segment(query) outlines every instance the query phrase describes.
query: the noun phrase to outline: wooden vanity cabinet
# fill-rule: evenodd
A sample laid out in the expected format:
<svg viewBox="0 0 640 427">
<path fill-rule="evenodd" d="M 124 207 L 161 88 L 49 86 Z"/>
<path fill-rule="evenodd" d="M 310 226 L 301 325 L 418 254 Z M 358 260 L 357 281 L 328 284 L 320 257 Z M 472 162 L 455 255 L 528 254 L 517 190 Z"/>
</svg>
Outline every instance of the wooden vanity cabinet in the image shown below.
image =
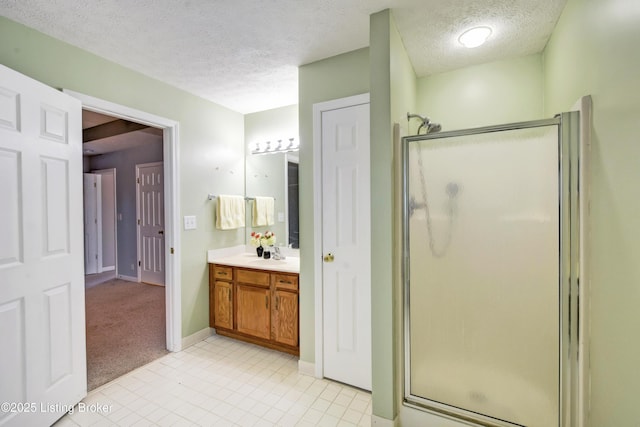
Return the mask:
<svg viewBox="0 0 640 427">
<path fill-rule="evenodd" d="M 270 286 L 269 273 L 264 271 L 250 270 L 236 268 L 236 292 L 237 298 L 235 310 L 236 316 L 236 330 L 242 333 L 264 339 L 270 339 L 271 335 Z"/>
<path fill-rule="evenodd" d="M 210 265 L 210 290 L 209 294 L 210 310 L 210 327 L 219 328 L 233 330 L 233 293 L 233 269 L 229 267 Z"/>
<path fill-rule="evenodd" d="M 298 346 L 299 338 L 298 328 L 299 324 L 298 295 L 298 275 L 271 274 L 271 286 L 273 290 L 274 309 L 272 312 L 272 324 L 273 338 L 276 342 L 287 345 Z"/>
<path fill-rule="evenodd" d="M 218 334 L 236 338 L 293 354 L 299 355 L 298 274 L 210 264 L 210 326 L 216 329 Z"/>
</svg>

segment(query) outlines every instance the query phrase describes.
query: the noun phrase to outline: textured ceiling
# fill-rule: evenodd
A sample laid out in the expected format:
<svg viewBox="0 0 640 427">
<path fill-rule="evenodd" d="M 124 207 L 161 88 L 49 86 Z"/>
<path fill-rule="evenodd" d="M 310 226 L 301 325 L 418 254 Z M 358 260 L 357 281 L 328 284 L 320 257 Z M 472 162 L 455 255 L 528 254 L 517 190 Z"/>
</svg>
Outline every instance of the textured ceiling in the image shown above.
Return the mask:
<svg viewBox="0 0 640 427">
<path fill-rule="evenodd" d="M 248 113 L 297 103 L 297 66 L 369 45 L 369 14 L 388 8 L 392 8 L 398 29 L 417 74 L 421 76 L 494 60 L 540 52 L 544 47 L 567 0 L 107 0 L 1 0 L 0 12 L 4 16 L 120 64 L 242 113 Z M 495 31 L 487 44 L 471 51 L 457 45 L 457 38 L 462 31 L 474 25 L 490 25 Z"/>
</svg>

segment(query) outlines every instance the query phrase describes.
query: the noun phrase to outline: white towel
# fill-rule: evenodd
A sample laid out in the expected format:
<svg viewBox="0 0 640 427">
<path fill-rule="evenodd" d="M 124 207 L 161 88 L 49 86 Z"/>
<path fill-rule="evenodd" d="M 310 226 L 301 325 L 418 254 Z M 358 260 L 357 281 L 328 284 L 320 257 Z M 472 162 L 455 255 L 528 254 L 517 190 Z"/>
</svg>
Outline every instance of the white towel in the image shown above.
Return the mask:
<svg viewBox="0 0 640 427">
<path fill-rule="evenodd" d="M 245 226 L 245 199 L 243 196 L 223 195 L 219 195 L 217 199 L 216 210 L 216 228 L 222 230 L 226 230 L 240 228 Z"/>
<path fill-rule="evenodd" d="M 275 199 L 272 197 L 255 197 L 253 206 L 252 225 L 253 227 L 273 225 L 274 223 L 274 211 Z"/>
</svg>

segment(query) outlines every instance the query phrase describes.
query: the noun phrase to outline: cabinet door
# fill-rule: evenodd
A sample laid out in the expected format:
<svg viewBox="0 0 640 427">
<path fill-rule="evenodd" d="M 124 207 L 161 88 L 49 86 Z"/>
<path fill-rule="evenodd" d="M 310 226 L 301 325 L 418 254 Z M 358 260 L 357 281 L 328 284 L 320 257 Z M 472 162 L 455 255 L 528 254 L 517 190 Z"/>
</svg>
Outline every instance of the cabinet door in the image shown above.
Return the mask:
<svg viewBox="0 0 640 427">
<path fill-rule="evenodd" d="M 236 331 L 257 337 L 268 339 L 270 338 L 270 300 L 269 289 L 238 284 L 237 286 L 236 325 Z"/>
<path fill-rule="evenodd" d="M 215 281 L 214 286 L 214 327 L 229 329 L 233 329 L 233 300 L 232 283 L 220 281 Z"/>
<path fill-rule="evenodd" d="M 298 347 L 298 293 L 276 290 L 274 293 L 275 297 L 274 324 L 274 339 L 276 342 Z"/>
</svg>

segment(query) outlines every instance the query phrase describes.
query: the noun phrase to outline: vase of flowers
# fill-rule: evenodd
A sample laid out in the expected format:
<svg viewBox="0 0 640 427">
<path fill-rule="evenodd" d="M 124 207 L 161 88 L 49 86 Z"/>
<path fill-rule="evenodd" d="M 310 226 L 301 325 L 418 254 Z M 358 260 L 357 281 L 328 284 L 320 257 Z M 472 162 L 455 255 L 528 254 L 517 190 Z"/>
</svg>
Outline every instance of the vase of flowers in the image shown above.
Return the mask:
<svg viewBox="0 0 640 427">
<path fill-rule="evenodd" d="M 275 243 L 276 239 L 275 235 L 276 234 L 271 231 L 266 231 L 262 236 L 261 240 L 261 244 L 265 247 L 263 254 L 263 258 L 266 259 L 270 259 L 271 257 L 271 249 Z"/>
<path fill-rule="evenodd" d="M 260 233 L 252 232 L 251 235 L 251 244 L 256 247 L 256 252 L 258 257 L 262 257 L 263 256 L 264 248 L 262 245 L 262 241 L 263 235 Z"/>
</svg>

